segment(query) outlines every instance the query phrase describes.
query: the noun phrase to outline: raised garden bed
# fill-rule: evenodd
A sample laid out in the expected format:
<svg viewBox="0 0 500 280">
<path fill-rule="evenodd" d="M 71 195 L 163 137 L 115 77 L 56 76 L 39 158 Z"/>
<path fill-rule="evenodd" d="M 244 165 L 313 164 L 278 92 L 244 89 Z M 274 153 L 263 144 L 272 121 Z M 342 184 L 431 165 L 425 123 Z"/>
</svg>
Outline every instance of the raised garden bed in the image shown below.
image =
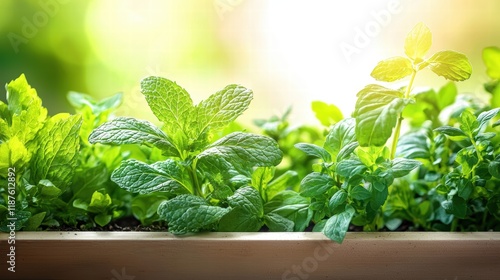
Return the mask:
<svg viewBox="0 0 500 280">
<path fill-rule="evenodd" d="M 465 233 L 382 232 L 378 233 L 348 232 L 343 244 L 336 244 L 320 233 L 206 233 L 182 237 L 160 232 L 19 232 L 16 236 L 16 273 L 6 273 L 6 263 L 2 262 L 1 271 L 2 279 L 130 279 L 332 279 L 496 279 L 500 273 L 500 233 L 483 232 Z M 6 248 L 7 234 L 0 234 L 0 247 Z"/>
</svg>

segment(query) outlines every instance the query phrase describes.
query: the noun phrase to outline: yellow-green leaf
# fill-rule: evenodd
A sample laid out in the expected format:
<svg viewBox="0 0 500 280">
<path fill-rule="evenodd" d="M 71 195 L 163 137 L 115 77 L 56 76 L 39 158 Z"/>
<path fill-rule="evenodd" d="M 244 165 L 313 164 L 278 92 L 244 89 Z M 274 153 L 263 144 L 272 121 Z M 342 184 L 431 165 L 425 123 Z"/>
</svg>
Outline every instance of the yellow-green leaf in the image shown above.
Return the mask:
<svg viewBox="0 0 500 280">
<path fill-rule="evenodd" d="M 327 126 L 327 127 L 335 124 L 341 120 L 343 119 L 343 115 L 340 109 L 336 106 L 332 104 L 328 104 L 324 102 L 320 101 L 313 101 L 311 105 L 316 117 L 321 123 L 322 125 Z"/>
<path fill-rule="evenodd" d="M 371 76 L 377 80 L 381 81 L 390 82 L 398 80 L 408 76 L 413 72 L 412 62 L 408 59 L 404 57 L 394 57 L 379 62 L 376 66 L 371 73 Z"/>
<path fill-rule="evenodd" d="M 420 62 L 430 48 L 432 44 L 432 35 L 429 29 L 426 25 L 422 23 L 418 23 L 410 32 L 407 36 L 405 40 L 405 52 L 407 56 L 416 61 Z"/>
<path fill-rule="evenodd" d="M 485 64 L 487 68 L 487 74 L 490 78 L 495 79 L 500 79 L 500 48 L 496 47 L 488 47 L 483 50 L 482 57 Z"/>
<path fill-rule="evenodd" d="M 21 168 L 29 162 L 30 158 L 30 154 L 24 144 L 20 141 L 18 137 L 14 137 L 0 144 L 0 174 L 7 174 L 8 168 L 16 168 L 16 171 L 19 172 Z"/>
<path fill-rule="evenodd" d="M 472 72 L 472 67 L 468 59 L 464 54 L 457 52 L 447 50 L 449 51 L 441 51 L 436 53 L 428 60 L 429 66 L 432 71 L 438 75 L 450 80 L 455 81 L 461 81 L 465 80 L 469 78 Z"/>
</svg>

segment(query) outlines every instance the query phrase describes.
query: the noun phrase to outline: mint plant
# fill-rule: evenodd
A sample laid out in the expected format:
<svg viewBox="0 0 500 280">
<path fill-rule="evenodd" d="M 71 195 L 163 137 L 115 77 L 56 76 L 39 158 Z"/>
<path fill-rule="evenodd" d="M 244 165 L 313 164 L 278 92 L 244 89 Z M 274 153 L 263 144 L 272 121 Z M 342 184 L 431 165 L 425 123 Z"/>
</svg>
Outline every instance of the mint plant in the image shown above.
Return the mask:
<svg viewBox="0 0 500 280">
<path fill-rule="evenodd" d="M 422 163 L 414 159 L 396 158 L 396 151 L 403 118 L 402 115 L 404 108 L 416 101 L 411 94 L 416 75 L 421 70 L 429 68 L 436 74 L 453 81 L 467 80 L 471 73 L 471 66 L 464 54 L 453 51 L 439 51 L 427 59 L 423 58 L 431 47 L 432 39 L 429 29 L 423 24 L 419 22 L 405 39 L 405 57 L 395 57 L 379 62 L 371 73 L 372 77 L 380 81 L 391 82 L 410 76 L 409 85 L 402 89 L 392 89 L 376 84 L 368 85 L 358 93 L 353 118 L 348 118 L 338 122 L 330 129 L 323 147 L 304 143 L 297 144 L 297 148 L 321 160 L 313 172 L 306 176 L 301 183 L 301 195 L 311 198 L 311 208 L 314 212 L 313 220 L 316 224 L 315 231 L 321 231 L 336 242 L 342 242 L 351 222 L 355 225 L 363 226 L 365 230 L 375 230 L 384 226 L 384 216 L 381 210 L 388 197 L 390 187 L 396 179 L 407 175 Z M 390 149 L 384 146 L 392 136 L 392 144 Z"/>
<path fill-rule="evenodd" d="M 79 131 L 82 121 L 81 116 L 62 113 L 51 117 L 47 116 L 47 110 L 42 106 L 42 102 L 34 89 L 30 87 L 24 75 L 21 76 L 7 84 L 7 104 L 0 102 L 0 179 L 2 183 L 0 191 L 1 197 L 0 216 L 4 217 L 8 216 L 16 219 L 16 229 L 34 230 L 43 225 L 51 225 L 58 224 L 57 215 L 65 210 L 67 205 L 61 196 L 70 188 L 78 161 L 79 141 Z M 15 192 L 10 192 L 5 188 L 9 169 L 15 171 Z M 7 201 L 15 201 L 15 211 L 7 207 Z M 1 229 L 6 229 L 8 219 L 2 219 Z"/>
<path fill-rule="evenodd" d="M 160 217 L 168 223 L 169 231 L 178 234 L 217 229 L 225 231 L 254 231 L 259 229 L 265 224 L 272 229 L 293 230 L 297 221 L 302 221 L 299 228 L 306 228 L 301 225 L 307 223 L 307 215 L 293 215 L 303 207 L 286 213 L 278 211 L 282 202 L 265 210 L 265 204 L 277 196 L 271 187 L 272 168 L 280 163 L 283 156 L 276 142 L 269 137 L 243 132 L 234 132 L 217 139 L 218 132 L 230 124 L 247 109 L 253 96 L 252 91 L 239 85 L 229 85 L 195 106 L 190 96 L 182 87 L 167 79 L 159 77 L 148 77 L 141 81 L 141 90 L 154 114 L 164 125 L 160 128 L 147 121 L 126 117 L 119 117 L 105 123 L 93 131 L 89 137 L 89 142 L 113 145 L 134 144 L 146 145 L 160 150 L 166 159 L 148 163 L 133 159 L 125 160 L 111 175 L 111 180 L 127 191 L 143 194 L 163 193 L 170 198 L 160 203 L 157 211 Z M 275 183 L 283 192 L 286 184 Z M 277 182 L 285 181 L 277 178 Z"/>
</svg>

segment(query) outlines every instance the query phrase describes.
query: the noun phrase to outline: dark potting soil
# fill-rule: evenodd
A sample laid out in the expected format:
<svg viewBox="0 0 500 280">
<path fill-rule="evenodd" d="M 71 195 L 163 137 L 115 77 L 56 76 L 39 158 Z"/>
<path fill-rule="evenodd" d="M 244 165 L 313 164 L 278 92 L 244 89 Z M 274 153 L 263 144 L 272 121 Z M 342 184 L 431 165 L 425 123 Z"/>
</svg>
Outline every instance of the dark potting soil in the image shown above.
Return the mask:
<svg viewBox="0 0 500 280">
<path fill-rule="evenodd" d="M 75 226 L 70 226 L 66 225 L 59 227 L 53 227 L 45 229 L 48 231 L 116 231 L 159 232 L 168 232 L 168 227 L 163 223 L 157 222 L 147 226 L 141 225 L 140 221 L 132 217 L 124 217 L 113 222 L 103 227 L 101 226 L 90 226 L 83 224 Z M 405 221 L 394 231 L 398 232 L 405 231 L 418 231 L 418 229 L 414 229 L 411 223 Z M 350 225 L 349 232 L 362 232 L 364 228 L 360 226 Z M 314 226 L 315 225 L 311 223 L 305 230 L 305 232 L 312 232 Z M 269 230 L 265 225 L 259 232 L 269 232 Z M 390 231 L 386 228 L 383 228 L 378 231 Z"/>
</svg>

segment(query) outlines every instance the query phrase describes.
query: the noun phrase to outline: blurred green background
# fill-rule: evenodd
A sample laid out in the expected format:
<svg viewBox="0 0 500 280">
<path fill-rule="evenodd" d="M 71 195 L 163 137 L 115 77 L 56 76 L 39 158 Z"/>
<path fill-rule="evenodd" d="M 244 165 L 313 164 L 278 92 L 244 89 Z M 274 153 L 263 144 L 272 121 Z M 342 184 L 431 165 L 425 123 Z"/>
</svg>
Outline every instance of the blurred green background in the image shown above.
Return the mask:
<svg viewBox="0 0 500 280">
<path fill-rule="evenodd" d="M 50 114 L 71 110 L 65 96 L 68 91 L 84 92 L 99 98 L 119 92 L 124 92 L 125 102 L 118 114 L 155 120 L 139 91 L 139 80 L 150 75 L 160 75 L 175 81 L 187 89 L 197 102 L 231 83 L 238 83 L 253 89 L 256 96 L 250 109 L 243 117 L 244 122 L 283 113 L 289 105 L 294 108 L 290 119 L 298 123 L 318 123 L 310 109 L 311 100 L 321 100 L 338 105 L 347 116 L 353 111 L 356 93 L 373 80 L 369 74 L 378 61 L 391 56 L 402 55 L 405 36 L 417 22 L 423 21 L 433 31 L 434 43 L 430 53 L 444 49 L 451 49 L 465 53 L 474 65 L 471 80 L 458 84 L 460 91 L 478 95 L 485 95 L 482 85 L 487 79 L 481 59 L 481 51 L 485 46 L 500 45 L 500 1 L 492 0 L 469 1 L 465 0 L 416 1 L 404 0 L 351 1 L 243 0 L 180 0 L 174 1 L 146 0 L 39 0 L 35 1 L 0 0 L 0 82 L 6 83 L 25 73 L 30 84 L 36 88 Z M 438 87 L 445 83 L 444 78 L 421 75 L 415 85 Z M 5 100 L 5 94 L 1 94 L 1 100 Z"/>
</svg>

